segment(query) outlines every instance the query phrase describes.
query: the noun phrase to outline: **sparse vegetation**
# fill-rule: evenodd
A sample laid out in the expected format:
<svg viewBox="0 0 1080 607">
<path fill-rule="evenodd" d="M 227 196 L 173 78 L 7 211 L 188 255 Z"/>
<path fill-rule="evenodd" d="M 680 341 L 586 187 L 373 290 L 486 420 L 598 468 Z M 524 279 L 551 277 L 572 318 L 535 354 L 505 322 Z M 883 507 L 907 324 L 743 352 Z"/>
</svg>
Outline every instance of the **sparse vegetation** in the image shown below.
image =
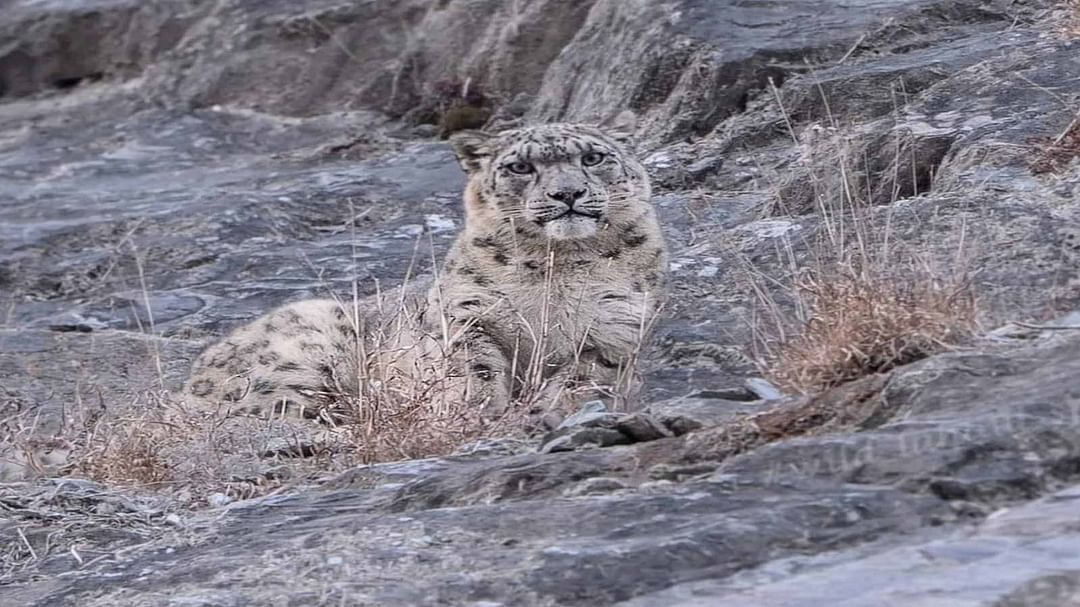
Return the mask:
<svg viewBox="0 0 1080 607">
<path fill-rule="evenodd" d="M 817 238 L 805 237 L 798 243 L 786 242 L 779 255 L 787 257 L 787 277 L 766 276 L 751 267 L 751 281 L 760 310 L 755 328 L 757 360 L 765 375 L 783 386 L 803 393 L 813 393 L 930 356 L 967 339 L 975 327 L 977 308 L 969 273 L 962 266 L 943 271 L 923 254 L 908 251 L 892 232 L 894 205 L 902 197 L 926 192 L 934 175 L 914 170 L 914 144 L 898 134 L 891 166 L 875 171 L 852 172 L 850 166 L 872 167 L 876 161 L 859 157 L 873 149 L 849 140 L 834 124 L 825 141 L 814 141 L 815 154 L 803 154 L 797 173 L 802 173 L 810 200 L 800 207 L 811 215 Z M 791 186 L 781 185 L 769 216 L 789 207 L 782 198 Z M 878 207 L 881 191 L 893 192 L 887 208 Z M 809 134 L 820 140 L 823 129 L 811 126 Z M 963 251 L 957 251 L 953 261 L 961 260 Z M 793 129 L 790 136 L 801 143 Z"/>
<path fill-rule="evenodd" d="M 8 580 L 23 569 L 37 567 L 50 562 L 66 568 L 81 568 L 118 556 L 117 547 L 131 541 L 146 542 L 175 531 L 175 524 L 180 520 L 174 512 L 176 505 L 163 496 L 139 495 L 77 479 L 55 479 L 44 481 L 0 484 L 0 540 L 0 580 Z"/>
<path fill-rule="evenodd" d="M 360 461 L 367 463 L 447 455 L 463 443 L 491 434 L 500 422 L 507 422 L 517 411 L 501 412 L 501 419 L 473 410 L 463 398 L 445 397 L 456 392 L 462 394 L 469 379 L 451 366 L 444 354 L 453 348 L 453 335 L 427 335 L 405 303 L 405 286 L 399 298 L 378 297 L 376 307 L 382 317 L 392 319 L 374 328 L 355 325 L 357 336 L 370 332 L 370 341 L 358 338 L 356 343 L 357 359 L 361 362 L 359 390 L 340 389 L 339 393 L 345 395 L 339 427 L 346 432 Z M 357 311 L 363 304 L 354 298 L 349 311 Z M 443 326 L 449 331 L 450 319 L 443 319 Z"/>
<path fill-rule="evenodd" d="M 1080 37 L 1080 0 L 1068 0 L 1067 4 L 1064 30 L 1066 34 L 1071 37 Z"/>
<path fill-rule="evenodd" d="M 1036 174 L 1055 173 L 1065 168 L 1076 158 L 1080 157 L 1080 111 L 1077 116 L 1060 135 L 1037 140 L 1033 142 L 1036 148 L 1036 156 L 1032 162 L 1031 167 L 1032 172 Z M 1080 21 L 1080 15 L 1076 18 Z"/>
<path fill-rule="evenodd" d="M 453 79 L 440 80 L 434 83 L 421 105 L 410 111 L 406 117 L 406 121 L 418 124 L 436 124 L 439 137 L 444 139 L 457 131 L 482 128 L 492 116 L 496 101 L 469 78 L 463 80 Z"/>
<path fill-rule="evenodd" d="M 875 265 L 837 264 L 828 269 L 808 272 L 795 284 L 795 294 L 809 315 L 800 332 L 780 343 L 769 361 L 769 376 L 780 384 L 804 392 L 813 392 L 921 359 L 940 351 L 970 336 L 975 316 L 975 300 L 967 282 L 942 278 L 912 265 L 901 272 L 885 273 Z"/>
<path fill-rule="evenodd" d="M 162 391 L 143 393 L 137 401 L 111 411 L 102 404 L 77 406 L 55 440 L 61 442 L 70 450 L 70 459 L 59 472 L 116 486 L 187 491 L 193 504 L 204 503 L 213 492 L 240 499 L 266 493 L 289 479 L 296 480 L 363 464 L 449 455 L 465 444 L 493 437 L 520 438 L 548 413 L 569 413 L 561 408 L 575 401 L 559 393 L 563 388 L 539 377 L 528 377 L 518 404 L 503 411 L 478 411 L 463 398 L 445 397 L 463 391 L 467 379 L 448 363 L 442 352 L 454 347 L 453 335 L 425 335 L 407 303 L 408 284 L 400 290 L 375 296 L 374 302 L 355 297 L 337 302 L 358 319 L 360 310 L 374 308 L 385 322 L 363 328 L 357 319 L 356 334 L 370 337 L 355 344 L 361 365 L 359 387 L 340 385 L 327 393 L 328 409 L 319 421 L 288 419 L 269 420 L 189 409 L 181 396 Z M 22 451 L 33 452 L 38 446 L 25 443 Z M 655 319 L 641 324 L 644 332 Z"/>
<path fill-rule="evenodd" d="M 490 437 L 519 437 L 536 428 L 540 420 L 549 414 L 567 415 L 580 393 L 603 394 L 613 397 L 616 403 L 625 399 L 637 369 L 623 369 L 616 386 L 562 385 L 561 379 L 544 377 L 538 372 L 540 365 L 512 372 L 520 378 L 515 404 L 504 410 L 478 410 L 464 398 L 467 384 L 475 379 L 454 366 L 448 353 L 461 346 L 452 320 L 444 316 L 441 321 L 442 333 L 434 334 L 419 325 L 405 295 L 410 287 L 406 284 L 394 297 L 375 296 L 376 317 L 389 319 L 375 327 L 356 325 L 356 335 L 370 335 L 368 340 L 357 339 L 355 346 L 361 366 L 358 390 L 342 386 L 334 392 L 347 395 L 333 423 L 348 435 L 350 448 L 361 462 L 368 463 L 447 455 L 467 443 Z M 544 336 L 550 335 L 551 327 L 528 327 L 535 335 L 537 351 L 530 353 L 534 361 L 544 356 Z M 354 294 L 353 302 L 338 301 L 356 319 L 361 308 L 372 303 L 357 300 Z M 654 317 L 642 320 L 639 346 L 656 321 Z M 631 367 L 637 364 L 638 352 L 631 359 Z"/>
<path fill-rule="evenodd" d="M 181 395 L 170 395 L 165 389 L 143 392 L 125 403 L 79 398 L 68 407 L 61 429 L 43 438 L 33 422 L 12 403 L 2 421 L 4 457 L 17 477 L 68 476 L 87 478 L 115 487 L 186 492 L 185 504 L 204 504 L 215 492 L 230 498 L 247 498 L 276 489 L 287 479 L 296 481 L 361 464 L 448 455 L 466 444 L 493 437 L 520 437 L 548 414 L 566 414 L 572 392 L 601 390 L 601 386 L 563 386 L 535 374 L 519 373 L 525 381 L 517 405 L 502 411 L 478 411 L 463 398 L 432 398 L 436 394 L 452 394 L 468 380 L 449 364 L 444 353 L 456 347 L 450 318 L 444 318 L 436 334 L 418 324 L 413 296 L 424 293 L 426 285 L 410 284 L 416 260 L 414 253 L 401 288 L 364 298 L 354 275 L 352 296 L 335 300 L 355 323 L 356 344 L 359 385 L 329 386 L 327 412 L 319 421 L 283 419 L 269 420 L 188 409 Z M 138 323 L 142 334 L 156 336 L 147 282 L 137 252 L 132 248 L 147 323 Z M 167 384 L 158 350 L 147 351 L 159 386 Z M 636 370 L 630 367 L 612 390 L 616 397 L 622 387 L 629 386 Z M 34 458 L 48 447 L 56 451 L 56 461 L 40 462 Z M 647 334 L 657 318 L 642 318 L 641 335 Z M 319 282 L 325 270 L 304 258 Z M 529 327 L 538 337 L 550 334 L 550 327 Z M 374 326 L 361 326 L 363 317 L 384 319 Z M 355 229 L 355 222 L 350 220 L 346 229 Z"/>
<path fill-rule="evenodd" d="M 169 432 L 168 423 L 157 417 L 163 407 L 147 403 L 144 410 L 135 417 L 123 417 L 110 420 L 101 414 L 85 421 L 80 433 L 69 440 L 78 445 L 76 459 L 72 463 L 74 473 L 100 482 L 119 485 L 152 486 L 169 480 L 168 464 L 162 456 L 162 446 L 172 435 L 173 440 L 180 439 L 179 432 Z M 147 399 L 157 402 L 164 395 L 156 394 Z"/>
<path fill-rule="evenodd" d="M 940 270 L 915 255 L 898 251 L 869 251 L 851 242 L 823 241 L 803 244 L 812 250 L 809 266 L 794 268 L 786 279 L 753 277 L 761 314 L 755 326 L 757 360 L 765 375 L 781 386 L 802 393 L 813 393 L 928 357 L 968 340 L 975 330 L 978 308 L 970 274 L 961 269 Z M 846 220 L 858 223 L 850 229 L 869 239 L 869 215 L 858 211 Z"/>
</svg>

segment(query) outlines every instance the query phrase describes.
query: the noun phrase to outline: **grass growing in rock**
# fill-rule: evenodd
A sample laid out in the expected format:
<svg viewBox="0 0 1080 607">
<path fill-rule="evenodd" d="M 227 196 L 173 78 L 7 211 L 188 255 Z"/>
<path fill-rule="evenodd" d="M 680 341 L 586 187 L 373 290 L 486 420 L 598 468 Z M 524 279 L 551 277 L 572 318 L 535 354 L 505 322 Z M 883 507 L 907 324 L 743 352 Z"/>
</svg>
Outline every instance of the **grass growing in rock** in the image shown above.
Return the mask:
<svg viewBox="0 0 1080 607">
<path fill-rule="evenodd" d="M 221 403 L 217 411 L 193 406 L 180 395 L 161 390 L 141 393 L 132 403 L 80 403 L 71 410 L 62 430 L 53 439 L 70 455 L 65 463 L 48 473 L 87 478 L 112 486 L 187 493 L 182 501 L 196 505 L 217 500 L 246 498 L 267 493 L 287 483 L 302 482 L 358 465 L 450 455 L 468 445 L 494 438 L 505 439 L 507 445 L 517 444 L 547 416 L 564 416 L 578 399 L 572 390 L 536 374 L 521 373 L 524 383 L 513 406 L 501 411 L 476 411 L 476 405 L 455 397 L 469 379 L 452 366 L 444 354 L 455 347 L 457 329 L 449 318 L 443 318 L 442 331 L 420 326 L 416 312 L 417 298 L 423 299 L 424 285 L 410 285 L 408 276 L 402 288 L 361 299 L 355 280 L 352 298 L 337 298 L 337 304 L 354 321 L 357 386 L 344 382 L 326 387 L 325 406 L 317 420 L 289 418 L 267 419 L 229 412 L 229 403 Z M 24 443 L 19 453 L 35 453 L 40 445 Z M 539 335 L 549 335 L 550 327 L 529 327 Z M 643 336 L 656 318 L 641 321 Z M 635 369 L 625 369 L 627 386 Z M 18 464 L 33 468 L 33 458 Z"/>
<path fill-rule="evenodd" d="M 886 273 L 872 264 L 838 263 L 833 266 L 805 273 L 794 287 L 794 293 L 809 315 L 798 333 L 782 341 L 774 351 L 769 362 L 769 376 L 780 384 L 804 392 L 814 392 L 915 361 L 941 351 L 969 337 L 974 324 L 975 302 L 968 283 L 940 277 L 928 271 L 911 266 L 902 273 Z"/>
<path fill-rule="evenodd" d="M 1078 110 L 1076 118 L 1057 137 L 1050 137 L 1035 141 L 1036 155 L 1031 164 L 1032 173 L 1039 174 L 1056 173 L 1064 169 L 1075 159 L 1080 157 L 1080 110 Z M 1080 21 L 1080 15 L 1076 18 Z M 1076 26 L 1080 28 L 1080 23 Z"/>
<path fill-rule="evenodd" d="M 148 411 L 135 417 L 123 417 L 116 419 L 97 418 L 85 424 L 81 433 L 73 437 L 78 449 L 78 457 L 74 464 L 74 473 L 109 484 L 145 486 L 152 486 L 169 480 L 168 467 L 161 455 L 161 448 L 173 432 L 169 432 L 170 426 L 165 420 L 155 419 L 159 407 L 147 407 Z"/>
<path fill-rule="evenodd" d="M 896 254 L 887 258 L 869 257 L 843 250 L 838 257 L 819 258 L 808 267 L 798 268 L 789 279 L 772 280 L 757 287 L 759 302 L 768 312 L 760 318 L 756 331 L 759 365 L 767 377 L 784 387 L 802 393 L 813 393 L 876 373 L 885 372 L 964 343 L 974 333 L 978 309 L 970 276 L 964 273 L 942 272 L 916 258 Z"/>
<path fill-rule="evenodd" d="M 357 463 L 373 463 L 448 455 L 471 443 L 490 438 L 522 439 L 540 426 L 545 418 L 567 416 L 582 394 L 611 396 L 616 404 L 624 402 L 636 376 L 641 347 L 658 318 L 641 318 L 637 349 L 613 386 L 564 386 L 557 379 L 542 377 L 543 364 L 537 361 L 526 369 L 512 368 L 508 371 L 515 384 L 515 400 L 504 410 L 479 410 L 461 396 L 469 382 L 479 381 L 474 377 L 465 377 L 450 359 L 469 327 L 458 324 L 443 312 L 434 329 L 420 324 L 417 308 L 435 303 L 417 303 L 417 298 L 426 300 L 427 285 L 413 280 L 415 252 L 402 286 L 387 293 L 379 292 L 371 298 L 361 299 L 355 277 L 351 301 L 334 296 L 338 306 L 352 319 L 356 340 L 352 345 L 358 365 L 356 386 L 339 385 L 334 388 L 334 413 L 323 420 L 342 440 Z M 543 360 L 548 347 L 547 339 L 557 328 L 551 323 L 557 316 L 550 312 L 538 326 L 522 325 L 534 340 L 533 350 L 524 356 L 516 350 L 507 354 L 510 360 Z M 548 274 L 540 297 L 549 303 L 553 277 Z M 438 271 L 433 280 L 437 301 L 441 296 Z M 432 249 L 432 267 L 439 267 Z M 585 344 L 579 344 L 579 355 Z"/>
<path fill-rule="evenodd" d="M 814 393 L 925 358 L 964 342 L 973 334 L 978 310 L 970 272 L 964 270 L 962 250 L 955 251 L 947 271 L 941 262 L 903 243 L 893 232 L 893 215 L 902 191 L 917 197 L 933 178 L 932 172 L 916 171 L 915 146 L 899 134 L 892 165 L 884 170 L 870 171 L 869 147 L 851 140 L 836 126 L 828 130 L 811 127 L 814 153 L 801 156 L 793 173 L 806 183 L 793 188 L 791 183 L 779 186 L 769 216 L 785 208 L 783 193 L 796 189 L 809 195 L 799 206 L 810 213 L 805 222 L 813 235 L 796 242 L 787 241 L 778 252 L 787 265 L 786 276 L 768 276 L 751 267 L 751 281 L 761 313 L 754 328 L 756 359 L 766 376 L 788 389 L 804 393 Z M 880 206 L 880 191 L 893 191 L 891 200 Z"/>
<path fill-rule="evenodd" d="M 1080 37 L 1080 0 L 1067 0 L 1065 12 L 1064 25 L 1064 31 L 1067 36 L 1074 37 Z"/>
<path fill-rule="evenodd" d="M 336 406 L 339 414 L 330 424 L 346 435 L 348 444 L 362 463 L 370 463 L 448 455 L 463 444 L 495 434 L 519 421 L 518 410 L 507 411 L 495 416 L 483 416 L 462 399 L 446 398 L 446 394 L 462 388 L 473 378 L 465 377 L 449 364 L 446 354 L 455 347 L 450 318 L 442 318 L 442 334 L 432 334 L 422 327 L 407 300 L 408 283 L 394 296 L 375 296 L 374 310 L 381 323 L 364 325 L 360 310 L 373 302 L 359 300 L 356 288 L 351 302 L 339 301 L 353 320 L 356 340 L 353 345 L 358 363 L 359 386 L 339 386 Z"/>
</svg>

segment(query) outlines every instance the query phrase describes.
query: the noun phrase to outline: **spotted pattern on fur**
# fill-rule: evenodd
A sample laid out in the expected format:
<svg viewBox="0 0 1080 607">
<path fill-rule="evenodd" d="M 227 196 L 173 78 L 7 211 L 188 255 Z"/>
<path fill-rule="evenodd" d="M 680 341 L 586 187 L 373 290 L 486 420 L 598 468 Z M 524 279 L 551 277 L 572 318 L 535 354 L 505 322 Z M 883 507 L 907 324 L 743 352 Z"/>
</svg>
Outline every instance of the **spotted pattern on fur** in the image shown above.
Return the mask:
<svg viewBox="0 0 1080 607">
<path fill-rule="evenodd" d="M 469 181 L 464 195 L 466 222 L 441 270 L 438 282 L 407 311 L 416 320 L 415 332 L 397 341 L 403 356 L 394 362 L 396 371 L 441 365 L 451 370 L 443 389 L 475 405 L 478 412 L 501 411 L 521 398 L 546 406 L 555 401 L 567 406 L 587 397 L 631 398 L 639 386 L 634 362 L 664 302 L 667 279 L 667 252 L 651 201 L 648 177 L 624 134 L 587 125 L 547 124 L 499 133 L 465 132 L 453 137 L 452 144 Z M 363 391 L 365 357 L 386 356 L 386 352 L 372 352 L 371 326 L 389 321 L 378 318 L 353 318 L 353 308 L 331 300 L 309 300 L 284 306 L 237 330 L 199 356 L 185 389 L 190 398 L 231 414 L 329 419 L 337 402 Z"/>
</svg>

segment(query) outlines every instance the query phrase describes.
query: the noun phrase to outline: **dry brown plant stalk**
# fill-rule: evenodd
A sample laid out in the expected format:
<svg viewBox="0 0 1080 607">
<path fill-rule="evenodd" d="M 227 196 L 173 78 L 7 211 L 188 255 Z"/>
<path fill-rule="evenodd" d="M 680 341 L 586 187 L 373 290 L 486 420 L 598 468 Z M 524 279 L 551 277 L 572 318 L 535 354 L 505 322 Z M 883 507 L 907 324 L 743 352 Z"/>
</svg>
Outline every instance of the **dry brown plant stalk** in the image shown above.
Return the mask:
<svg viewBox="0 0 1080 607">
<path fill-rule="evenodd" d="M 575 391 L 610 394 L 617 403 L 624 401 L 635 379 L 642 346 L 657 320 L 658 313 L 649 318 L 643 309 L 637 351 L 620 374 L 616 386 L 580 386 L 565 390 L 540 373 L 546 353 L 545 337 L 553 330 L 549 320 L 557 315 L 547 313 L 539 326 L 523 326 L 534 344 L 529 369 L 510 369 L 510 375 L 519 378 L 518 398 L 503 411 L 477 411 L 474 405 L 448 395 L 460 394 L 460 386 L 472 379 L 463 375 L 459 366 L 452 365 L 450 353 L 463 346 L 459 338 L 464 331 L 442 312 L 436 330 L 420 325 L 415 297 L 426 290 L 412 283 L 420 243 L 419 239 L 401 287 L 385 293 L 376 286 L 376 295 L 362 299 L 358 281 L 354 276 L 351 301 L 329 293 L 354 321 L 354 349 L 359 385 L 349 386 L 341 381 L 326 393 L 334 413 L 322 420 L 344 435 L 353 457 L 362 464 L 448 455 L 467 443 L 494 437 L 522 438 L 544 415 L 571 413 L 566 408 L 575 401 Z M 429 242 L 436 290 L 440 279 L 433 244 Z M 544 300 L 552 287 L 552 265 L 550 261 L 545 278 Z M 517 351 L 510 358 L 517 361 Z"/>
<path fill-rule="evenodd" d="M 759 268 L 748 268 L 757 306 L 764 311 L 753 326 L 757 362 L 766 376 L 786 388 L 803 393 L 813 393 L 927 357 L 964 341 L 975 329 L 978 310 L 970 273 L 964 269 L 962 236 L 946 273 L 923 252 L 912 250 L 894 235 L 896 205 L 905 148 L 898 139 L 891 168 L 856 179 L 845 168 L 852 163 L 854 145 L 833 122 L 837 136 L 803 144 L 816 149 L 803 160 L 814 186 L 812 221 L 817 237 L 778 247 L 779 257 L 786 260 L 787 278 L 769 275 Z M 865 193 L 876 191 L 881 183 L 894 183 L 892 204 L 882 207 L 873 205 Z M 796 254 L 796 249 L 805 249 L 807 255 Z M 917 177 L 910 174 L 913 187 Z M 910 188 L 918 196 L 918 187 Z"/>
<path fill-rule="evenodd" d="M 168 432 L 168 424 L 156 414 L 159 409 L 147 407 L 145 411 L 134 416 L 108 419 L 103 416 L 88 421 L 83 434 L 74 440 L 78 446 L 78 454 L 73 466 L 74 473 L 108 484 L 146 486 L 165 482 L 169 477 L 168 465 L 160 455 L 161 446 L 167 440 L 179 438 L 175 432 Z"/>
<path fill-rule="evenodd" d="M 1031 164 L 1032 173 L 1039 174 L 1056 173 L 1068 166 L 1075 159 L 1080 157 L 1080 111 L 1064 131 L 1055 137 L 1047 137 L 1033 141 L 1037 154 Z M 1080 28 L 1080 23 L 1076 26 Z"/>
<path fill-rule="evenodd" d="M 911 265 L 901 272 L 883 273 L 880 268 L 838 264 L 831 267 L 805 273 L 796 284 L 796 294 L 809 311 L 810 318 L 796 335 L 779 344 L 770 360 L 768 376 L 777 383 L 804 393 L 814 392 L 915 361 L 941 351 L 969 337 L 974 327 L 976 303 L 968 282 L 941 278 L 928 270 Z"/>
<path fill-rule="evenodd" d="M 1066 35 L 1072 37 L 1080 37 L 1080 0 L 1067 0 L 1067 5 L 1064 29 Z"/>
<path fill-rule="evenodd" d="M 455 387 L 472 380 L 450 362 L 450 352 L 461 347 L 449 318 L 441 318 L 442 331 L 436 335 L 424 330 L 402 297 L 388 302 L 380 295 L 375 306 L 382 320 L 366 326 L 357 320 L 356 334 L 369 336 L 355 343 L 361 365 L 359 390 L 349 390 L 344 385 L 334 391 L 339 395 L 347 395 L 338 424 L 349 433 L 359 459 L 366 463 L 447 455 L 467 443 L 490 437 L 521 437 L 545 414 L 568 414 L 567 406 L 575 401 L 574 389 L 565 389 L 537 372 L 545 356 L 544 337 L 552 328 L 548 326 L 526 327 L 536 345 L 531 355 L 533 362 L 527 370 L 511 369 L 521 380 L 517 400 L 502 411 L 477 411 L 474 405 L 448 395 L 461 394 Z M 632 385 L 641 346 L 656 320 L 643 314 L 638 351 L 622 373 L 616 386 L 578 386 L 576 390 L 611 393 L 618 399 Z M 361 307 L 354 297 L 353 310 Z"/>
</svg>

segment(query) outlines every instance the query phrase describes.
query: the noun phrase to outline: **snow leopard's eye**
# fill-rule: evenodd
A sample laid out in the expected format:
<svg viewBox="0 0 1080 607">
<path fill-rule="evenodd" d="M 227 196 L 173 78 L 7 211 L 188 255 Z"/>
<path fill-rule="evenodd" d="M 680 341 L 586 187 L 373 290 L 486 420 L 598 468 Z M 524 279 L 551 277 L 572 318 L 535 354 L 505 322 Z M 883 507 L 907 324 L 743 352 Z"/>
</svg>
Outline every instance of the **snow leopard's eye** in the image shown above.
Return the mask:
<svg viewBox="0 0 1080 607">
<path fill-rule="evenodd" d="M 521 161 L 515 161 L 517 162 L 508 163 L 504 168 L 515 174 L 522 175 L 531 174 L 534 170 L 533 166 L 529 163 Z"/>
<path fill-rule="evenodd" d="M 581 157 L 582 165 L 588 167 L 599 165 L 606 159 L 606 155 L 600 152 L 593 151 L 585 154 Z"/>
</svg>

